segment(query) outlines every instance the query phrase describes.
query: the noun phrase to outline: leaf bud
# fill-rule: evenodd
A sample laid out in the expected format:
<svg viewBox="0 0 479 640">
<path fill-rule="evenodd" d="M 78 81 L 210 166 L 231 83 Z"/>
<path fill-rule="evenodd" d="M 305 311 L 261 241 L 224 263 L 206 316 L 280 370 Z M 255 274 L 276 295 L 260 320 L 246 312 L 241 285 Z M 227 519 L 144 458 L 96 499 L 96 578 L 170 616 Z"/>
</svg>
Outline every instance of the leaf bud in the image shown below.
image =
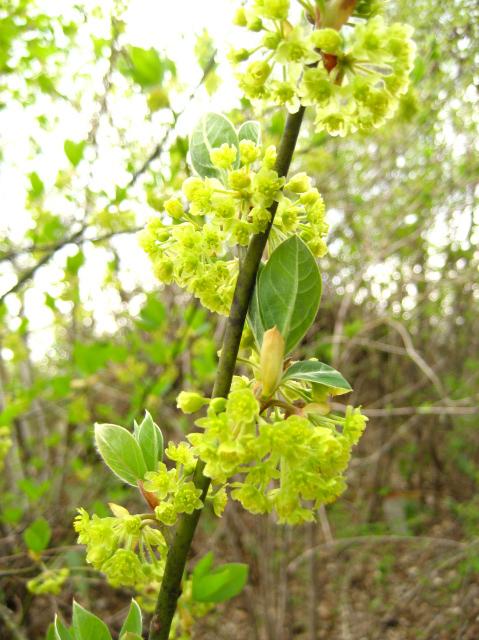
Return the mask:
<svg viewBox="0 0 479 640">
<path fill-rule="evenodd" d="M 268 397 L 272 395 L 280 382 L 283 370 L 283 365 L 285 345 L 285 341 L 279 330 L 275 326 L 264 333 L 260 354 L 260 371 L 262 386 L 262 393 L 263 397 Z"/>
</svg>

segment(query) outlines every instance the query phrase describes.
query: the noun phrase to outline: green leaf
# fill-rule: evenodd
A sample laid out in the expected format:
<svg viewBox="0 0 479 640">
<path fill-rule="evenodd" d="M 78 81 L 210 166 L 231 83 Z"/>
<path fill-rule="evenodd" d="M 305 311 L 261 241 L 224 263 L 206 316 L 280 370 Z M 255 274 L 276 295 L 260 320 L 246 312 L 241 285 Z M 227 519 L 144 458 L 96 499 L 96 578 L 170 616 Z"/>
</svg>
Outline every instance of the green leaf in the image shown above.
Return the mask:
<svg viewBox="0 0 479 640">
<path fill-rule="evenodd" d="M 248 576 L 248 565 L 241 563 L 231 563 L 222 565 L 211 571 L 213 556 L 211 552 L 202 558 L 195 568 L 192 575 L 192 598 L 198 602 L 211 602 L 218 603 L 223 602 L 232 598 L 239 594 L 245 586 Z"/>
<path fill-rule="evenodd" d="M 158 52 L 153 48 L 147 49 L 132 46 L 127 49 L 132 67 L 130 71 L 133 79 L 143 88 L 161 84 L 166 68 L 164 60 L 160 56 Z"/>
<path fill-rule="evenodd" d="M 55 636 L 55 640 L 73 640 L 72 634 L 70 632 L 67 628 L 57 616 L 55 616 L 54 625 Z"/>
<path fill-rule="evenodd" d="M 140 312 L 139 318 L 136 321 L 138 325 L 141 328 L 147 331 L 153 331 L 159 328 L 163 325 L 166 318 L 166 309 L 162 302 L 154 296 L 149 296 Z"/>
<path fill-rule="evenodd" d="M 51 529 L 49 523 L 43 518 L 38 518 L 23 532 L 23 536 L 25 543 L 30 550 L 38 553 L 46 549 L 51 537 Z"/>
<path fill-rule="evenodd" d="M 302 380 L 321 384 L 328 387 L 340 390 L 344 393 L 352 391 L 351 386 L 339 372 L 330 366 L 318 361 L 308 360 L 309 361 L 296 362 L 289 367 L 283 375 L 282 382 L 289 380 Z"/>
<path fill-rule="evenodd" d="M 260 349 L 263 341 L 263 335 L 265 330 L 261 316 L 259 302 L 259 286 L 258 284 L 261 273 L 264 267 L 264 263 L 260 263 L 257 274 L 255 287 L 252 296 L 247 315 L 247 320 L 256 342 L 258 349 Z"/>
<path fill-rule="evenodd" d="M 103 460 L 113 473 L 126 483 L 136 486 L 138 480 L 142 480 L 145 474 L 148 470 L 139 444 L 131 433 L 123 427 L 112 424 L 95 424 L 95 442 L 99 452 Z"/>
<path fill-rule="evenodd" d="M 73 628 L 76 640 L 112 640 L 111 635 L 105 623 L 96 616 L 82 607 L 75 601 L 73 603 Z"/>
<path fill-rule="evenodd" d="M 120 636 L 120 640 L 142 640 L 142 636 L 138 634 L 130 632 L 126 632 L 125 634 L 121 635 Z"/>
<path fill-rule="evenodd" d="M 197 578 L 207 574 L 210 570 L 212 566 L 214 557 L 214 553 L 210 551 L 203 556 L 197 563 L 193 571 L 193 576 Z"/>
<path fill-rule="evenodd" d="M 44 640 L 56 640 L 56 638 L 55 627 L 53 623 L 51 623 L 48 628 Z"/>
<path fill-rule="evenodd" d="M 129 631 L 132 634 L 139 634 L 141 637 L 142 629 L 142 613 L 140 608 L 136 601 L 132 599 L 129 611 L 127 616 L 121 628 L 120 633 L 120 638 Z"/>
<path fill-rule="evenodd" d="M 32 502 L 36 502 L 44 495 L 48 492 L 51 486 L 51 482 L 48 480 L 41 482 L 35 481 L 30 478 L 24 478 L 18 481 L 18 486 Z"/>
<path fill-rule="evenodd" d="M 225 116 L 215 113 L 207 113 L 200 120 L 193 130 L 190 139 L 190 146 L 189 144 L 191 162 L 194 169 L 201 177 L 218 177 L 220 174 L 219 170 L 212 165 L 209 154 L 211 150 L 217 148 L 226 143 L 237 148 L 237 156 L 235 167 L 239 167 L 239 143 L 238 136 L 233 125 Z"/>
<path fill-rule="evenodd" d="M 136 433 L 136 439 L 139 445 L 145 461 L 148 471 L 157 471 L 158 462 L 162 460 L 163 456 L 163 449 L 164 445 L 162 433 L 159 427 L 154 423 L 152 418 L 148 411 L 145 411 L 145 417 L 139 426 Z"/>
<path fill-rule="evenodd" d="M 96 372 L 100 369 L 114 362 L 123 362 L 128 354 L 128 349 L 124 346 L 118 345 L 111 342 L 104 342 L 98 341 L 90 344 L 79 342 L 74 343 L 73 350 L 73 357 L 75 365 L 79 368 L 80 373 L 88 375 Z"/>
<path fill-rule="evenodd" d="M 44 192 L 44 183 L 35 171 L 29 174 L 29 178 L 31 186 L 30 193 L 33 198 L 39 198 Z"/>
<path fill-rule="evenodd" d="M 78 250 L 76 254 L 67 257 L 66 264 L 66 270 L 69 274 L 73 275 L 77 275 L 80 269 L 85 262 L 85 257 L 83 251 Z"/>
<path fill-rule="evenodd" d="M 85 140 L 77 143 L 68 139 L 64 143 L 64 150 L 67 157 L 71 164 L 76 167 L 82 159 L 86 144 Z"/>
<path fill-rule="evenodd" d="M 258 284 L 258 298 L 261 317 L 264 331 L 276 326 L 285 339 L 285 354 L 289 352 L 298 344 L 314 321 L 319 307 L 322 286 L 320 273 L 316 262 L 311 252 L 304 242 L 297 236 L 292 236 L 276 248 L 261 273 Z"/>
<path fill-rule="evenodd" d="M 238 131 L 238 137 L 239 141 L 244 140 L 248 140 L 253 141 L 255 145 L 259 145 L 261 142 L 261 128 L 259 122 L 255 121 L 248 121 L 243 123 Z"/>
</svg>

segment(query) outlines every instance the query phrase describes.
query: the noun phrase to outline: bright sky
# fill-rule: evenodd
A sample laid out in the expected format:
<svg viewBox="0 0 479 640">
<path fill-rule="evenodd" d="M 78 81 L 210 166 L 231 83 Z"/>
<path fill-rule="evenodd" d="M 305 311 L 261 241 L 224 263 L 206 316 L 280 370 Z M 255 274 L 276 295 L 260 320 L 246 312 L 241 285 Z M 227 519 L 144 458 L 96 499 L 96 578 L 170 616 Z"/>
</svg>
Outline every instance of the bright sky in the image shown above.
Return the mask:
<svg viewBox="0 0 479 640">
<path fill-rule="evenodd" d="M 31 214 L 25 207 L 26 175 L 34 170 L 39 174 L 48 189 L 54 182 L 59 169 L 70 169 L 62 147 L 66 139 L 79 141 L 85 138 L 90 126 L 93 103 L 91 98 L 92 90 L 100 87 L 105 68 L 98 65 L 94 70 L 86 64 L 81 50 L 70 57 L 68 70 L 60 90 L 66 95 L 75 94 L 81 95 L 82 107 L 80 113 L 66 101 L 54 101 L 55 114 L 51 114 L 52 104 L 48 97 L 40 96 L 36 104 L 24 109 L 14 102 L 0 112 L 0 144 L 3 154 L 0 176 L 0 235 L 6 234 L 20 244 L 26 230 L 32 225 Z M 238 0 L 129 0 L 125 39 L 128 43 L 146 48 L 153 47 L 166 52 L 175 62 L 184 91 L 173 97 L 173 106 L 178 110 L 184 106 L 186 98 L 202 76 L 193 51 L 196 38 L 206 27 L 217 47 L 222 84 L 218 92 L 211 98 L 202 87 L 188 105 L 178 124 L 178 132 L 186 136 L 200 114 L 209 111 L 227 111 L 238 104 L 239 93 L 226 54 L 230 45 L 247 46 L 245 31 L 232 26 L 232 19 Z M 45 291 L 56 296 L 66 254 L 74 253 L 74 247 L 67 247 L 47 266 L 40 271 L 35 279 L 35 287 L 29 290 L 25 302 L 26 312 L 31 321 L 33 355 L 39 359 L 52 345 L 51 312 L 43 305 Z M 93 310 L 98 331 L 116 331 L 116 326 L 112 312 L 119 304 L 118 293 L 102 288 L 102 277 L 108 257 L 107 251 L 85 245 L 87 261 L 80 273 L 82 301 L 85 306 Z M 157 113 L 148 123 L 144 97 L 140 95 L 126 99 L 111 95 L 108 101 L 115 124 L 124 127 L 127 143 L 140 145 L 146 149 L 153 149 L 162 135 L 162 112 Z M 130 175 L 124 172 L 124 161 L 118 144 L 107 127 L 101 129 L 102 135 L 99 140 L 99 159 L 95 164 L 93 188 L 111 190 L 127 182 Z M 127 289 L 141 282 L 142 288 L 157 286 L 151 274 L 149 262 L 138 246 L 135 236 L 119 236 L 114 243 L 122 257 L 121 279 Z M 38 4 L 50 15 L 71 13 L 77 0 L 38 0 Z M 89 45 L 90 33 L 105 36 L 107 19 L 94 18 L 80 29 L 86 51 Z M 7 263 L 0 263 L 0 293 L 16 282 L 14 273 L 7 268 Z M 36 117 L 46 112 L 57 117 L 57 122 L 52 130 L 45 131 L 39 127 Z M 49 200 L 48 207 L 65 212 L 68 205 L 75 215 L 77 207 L 62 200 L 57 202 Z M 151 209 L 134 207 L 141 224 L 151 215 Z M 390 278 L 390 274 L 381 263 L 378 273 L 367 273 L 373 279 Z M 85 182 L 89 179 L 87 163 L 82 163 L 78 169 L 78 179 Z M 457 137 L 449 141 L 460 156 L 464 151 L 464 141 Z M 7 300 L 12 317 L 18 313 L 18 301 L 11 295 Z M 438 238 L 446 236 L 439 215 L 434 233 Z M 141 302 L 141 297 L 133 300 L 130 312 L 135 315 Z M 102 4 L 106 17 L 114 0 L 104 0 Z M 83 0 L 81 4 L 87 8 L 95 6 L 98 0 Z M 32 153 L 32 138 L 41 150 L 41 154 Z M 445 122 L 445 136 L 452 139 Z M 71 79 L 75 73 L 80 75 L 73 84 Z M 458 236 L 464 235 L 465 230 L 459 229 Z M 335 212 L 329 213 L 330 222 Z"/>
<path fill-rule="evenodd" d="M 177 125 L 179 133 L 186 135 L 200 114 L 206 111 L 224 111 L 237 104 L 238 92 L 226 55 L 230 45 L 238 36 L 238 29 L 232 25 L 232 16 L 237 4 L 230 0 L 208 0 L 202 3 L 195 0 L 130 0 L 126 20 L 125 41 L 144 48 L 154 47 L 167 53 L 177 65 L 178 77 L 184 86 L 185 94 L 176 96 L 175 109 L 185 105 L 185 98 L 199 81 L 201 74 L 193 50 L 197 35 L 206 27 L 218 48 L 219 74 L 222 78 L 221 89 L 211 98 L 203 88 L 197 92 Z M 4 156 L 0 176 L 0 235 L 6 234 L 17 242 L 21 242 L 25 232 L 31 225 L 31 213 L 25 209 L 26 174 L 36 170 L 47 187 L 53 184 L 59 168 L 69 167 L 63 149 L 64 139 L 81 140 L 89 129 L 91 113 L 88 102 L 80 114 L 67 103 L 55 102 L 55 109 L 59 120 L 54 129 L 45 133 L 38 125 L 35 117 L 51 108 L 50 100 L 40 97 L 35 107 L 23 108 L 14 102 L 0 112 L 0 142 Z M 66 255 L 74 253 L 74 247 L 67 247 L 47 266 L 40 271 L 35 279 L 35 285 L 26 296 L 26 313 L 31 318 L 32 342 L 34 357 L 41 358 L 52 342 L 51 313 L 42 303 L 45 291 L 54 295 Z M 85 245 L 87 260 L 80 274 L 84 305 L 94 309 L 98 331 L 115 331 L 115 325 L 111 312 L 119 303 L 115 292 L 104 292 L 98 274 L 103 272 L 108 254 L 104 251 Z M 140 278 L 145 288 L 154 284 L 148 260 L 138 246 L 135 236 L 121 236 L 114 241 L 122 256 L 122 280 L 127 288 L 134 286 Z M 122 101 L 109 99 L 115 121 L 127 127 L 129 139 L 137 141 L 152 150 L 162 134 L 158 120 L 158 132 L 140 117 L 132 117 L 132 100 Z M 95 185 L 101 188 L 123 184 L 128 180 L 116 147 L 106 139 L 99 141 L 99 160 L 95 166 Z M 63 0 L 61 4 L 54 0 L 40 0 L 39 5 L 51 15 L 61 10 L 67 16 L 76 0 Z M 0 293 L 15 283 L 15 277 L 4 262 L 0 267 Z M 83 78 L 86 97 L 93 81 L 99 83 L 105 69 L 99 67 L 96 78 Z M 80 52 L 68 61 L 72 71 L 81 70 L 83 60 Z M 67 73 L 62 91 L 66 94 L 78 89 L 82 80 L 78 80 L 74 89 Z M 106 25 L 100 20 L 89 22 L 89 31 L 100 34 Z M 12 316 L 18 314 L 18 303 L 13 295 L 7 299 Z M 41 147 L 40 156 L 31 153 L 31 137 Z M 137 212 L 141 223 L 151 214 L 149 210 Z M 138 96 L 138 111 L 144 110 L 144 99 Z M 106 14 L 113 1 L 108 0 L 102 4 Z M 87 7 L 96 5 L 90 0 L 81 3 Z M 137 307 L 141 300 L 135 300 Z"/>
</svg>

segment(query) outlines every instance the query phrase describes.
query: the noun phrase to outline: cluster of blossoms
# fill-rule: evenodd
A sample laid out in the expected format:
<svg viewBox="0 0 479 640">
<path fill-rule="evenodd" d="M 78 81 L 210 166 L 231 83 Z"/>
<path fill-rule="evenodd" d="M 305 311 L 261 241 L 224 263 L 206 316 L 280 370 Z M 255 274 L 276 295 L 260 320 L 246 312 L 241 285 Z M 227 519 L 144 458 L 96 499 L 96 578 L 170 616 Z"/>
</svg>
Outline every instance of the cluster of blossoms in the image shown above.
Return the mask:
<svg viewBox="0 0 479 640">
<path fill-rule="evenodd" d="M 371 16 L 370 3 L 360 3 L 353 22 L 348 22 L 348 15 L 337 21 L 337 7 L 331 7 L 329 17 L 328 6 L 337 4 L 325 1 L 324 16 L 317 10 L 307 13 L 308 21 L 317 27 L 313 30 L 311 25 L 298 25 L 293 28 L 288 20 L 290 0 L 256 0 L 250 9 L 240 9 L 236 16 L 236 23 L 253 31 L 264 32 L 261 43 L 257 48 L 234 50 L 229 55 L 235 65 L 248 61 L 245 70 L 238 73 L 239 85 L 246 96 L 253 100 L 271 99 L 295 113 L 301 105 L 316 107 L 316 130 L 342 136 L 358 130 L 366 131 L 379 126 L 396 111 L 401 96 L 407 91 L 415 53 L 411 27 L 400 23 L 388 25 L 380 15 Z"/>
<path fill-rule="evenodd" d="M 345 489 L 344 475 L 352 448 L 358 441 L 365 427 L 366 419 L 359 410 L 348 407 L 344 417 L 326 413 L 323 403 L 301 403 L 302 407 L 290 404 L 291 415 L 284 401 L 261 404 L 254 390 L 254 382 L 236 377 L 227 399 L 214 399 L 209 404 L 207 415 L 195 422 L 204 432 L 190 434 L 188 438 L 196 454 L 205 464 L 204 474 L 216 484 L 230 489 L 232 498 L 241 502 L 244 508 L 253 513 L 276 513 L 279 522 L 294 524 L 314 519 L 314 511 L 318 506 L 335 500 Z M 312 398 L 313 391 L 309 383 L 291 382 L 283 392 L 283 398 Z M 182 394 L 177 405 L 185 412 L 197 410 L 204 400 L 197 393 Z"/>
<path fill-rule="evenodd" d="M 74 528 L 78 535 L 78 542 L 87 546 L 87 562 L 105 574 L 109 583 L 113 586 L 127 586 L 135 588 L 138 592 L 147 594 L 150 589 L 157 590 L 162 578 L 164 566 L 163 558 L 167 548 L 166 540 L 160 530 L 155 527 L 155 522 L 152 516 L 145 518 L 140 515 L 132 515 L 122 506 L 110 504 L 114 516 L 108 517 L 90 516 L 82 507 L 74 522 Z"/>
<path fill-rule="evenodd" d="M 170 469 L 160 460 L 155 471 L 147 471 L 138 483 L 140 490 L 151 509 L 150 513 L 132 514 L 124 507 L 114 504 L 109 505 L 113 515 L 108 517 L 90 516 L 87 511 L 81 508 L 73 526 L 78 535 L 78 542 L 87 546 L 86 561 L 104 574 L 111 586 L 133 588 L 139 595 L 139 602 L 147 610 L 153 607 L 161 585 L 168 547 L 168 528 L 175 525 L 179 516 L 185 513 L 190 514 L 196 509 L 202 509 L 201 490 L 196 488 L 192 479 L 197 460 L 192 448 L 187 442 L 170 443 L 163 453 L 171 462 Z M 182 587 L 182 594 L 173 626 L 180 633 L 187 633 L 194 619 L 202 616 L 211 608 L 211 604 L 195 602 L 191 593 L 191 580 L 184 579 Z M 48 571 L 30 581 L 29 588 L 36 593 L 57 593 L 69 573 Z M 221 487 L 214 492 L 211 488 L 207 499 L 212 505 L 216 515 L 221 516 L 227 501 L 225 489 Z"/>
<path fill-rule="evenodd" d="M 61 568 L 57 570 L 47 569 L 27 582 L 27 587 L 30 592 L 36 595 L 47 594 L 59 595 L 59 594 L 64 583 L 67 579 L 70 573 L 68 568 Z"/>
<path fill-rule="evenodd" d="M 190 513 L 204 505 L 200 499 L 201 491 L 197 489 L 190 478 L 197 461 L 188 443 L 170 444 L 165 451 L 165 455 L 176 464 L 169 471 L 163 462 L 159 462 L 157 471 L 150 471 L 145 474 L 141 487 L 142 492 L 153 509 L 153 513 L 131 515 L 123 506 L 109 504 L 113 515 L 109 517 L 90 516 L 84 509 L 79 509 L 79 513 L 74 522 L 74 529 L 78 534 L 78 542 L 87 546 L 87 562 L 105 574 L 108 581 L 114 587 L 123 586 L 132 587 L 142 595 L 144 607 L 152 604 L 158 592 L 163 574 L 167 548 L 167 542 L 164 535 L 165 527 L 174 525 L 179 514 Z"/>
<path fill-rule="evenodd" d="M 238 271 L 238 247 L 246 246 L 252 234 L 266 230 L 271 220 L 270 208 L 276 200 L 279 204 L 270 239 L 279 241 L 294 233 L 298 233 L 316 256 L 322 256 L 327 251 L 324 239 L 328 229 L 325 219 L 324 203 L 317 189 L 313 188 L 306 174 L 296 174 L 288 183 L 275 172 L 276 150 L 273 146 L 264 148 L 249 140 L 242 140 L 237 148 L 226 143 L 210 151 L 211 162 L 219 177 L 191 177 L 184 182 L 182 189 L 184 198 L 171 198 L 165 202 L 165 215 L 152 218 L 140 238 L 140 244 L 151 258 L 155 274 L 159 280 L 167 284 L 174 282 L 200 299 L 203 306 L 218 313 L 228 314 Z"/>
</svg>

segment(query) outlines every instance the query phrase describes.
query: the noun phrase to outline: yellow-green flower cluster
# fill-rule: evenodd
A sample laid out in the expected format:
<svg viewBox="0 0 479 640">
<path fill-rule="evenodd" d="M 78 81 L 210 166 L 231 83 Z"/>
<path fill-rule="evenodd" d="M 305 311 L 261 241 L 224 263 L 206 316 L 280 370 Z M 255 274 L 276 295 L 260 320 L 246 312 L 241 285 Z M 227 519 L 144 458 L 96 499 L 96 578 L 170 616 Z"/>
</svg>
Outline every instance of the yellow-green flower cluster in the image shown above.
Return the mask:
<svg viewBox="0 0 479 640">
<path fill-rule="evenodd" d="M 210 151 L 211 162 L 217 168 L 221 179 L 193 177 L 183 183 L 183 198 L 171 198 L 165 202 L 165 215 L 153 218 L 141 236 L 140 243 L 152 260 L 155 274 L 164 283 L 174 282 L 200 299 L 201 303 L 210 310 L 225 314 L 229 311 L 238 271 L 237 247 L 247 245 L 252 234 L 266 230 L 271 218 L 270 208 L 275 201 L 279 201 L 278 213 L 273 229 L 273 238 L 279 234 L 280 239 L 297 232 L 309 245 L 314 254 L 320 256 L 326 252 L 324 237 L 327 232 L 323 200 L 306 175 L 301 173 L 290 180 L 283 191 L 284 181 L 275 171 L 276 151 L 274 147 L 263 148 L 248 140 L 239 142 L 240 163 L 235 169 L 236 147 L 225 144 Z"/>
<path fill-rule="evenodd" d="M 206 463 L 204 473 L 216 483 L 223 484 L 236 474 L 243 465 L 262 459 L 266 452 L 262 439 L 258 437 L 257 424 L 259 417 L 259 404 L 249 387 L 243 386 L 236 382 L 235 386 L 229 395 L 227 401 L 216 399 L 210 404 L 206 417 L 200 419 L 195 423 L 204 429 L 204 433 L 192 433 L 187 436 L 199 458 Z"/>
<path fill-rule="evenodd" d="M 47 594 L 59 595 L 59 594 L 64 583 L 69 576 L 69 568 L 62 568 L 57 570 L 51 569 L 47 569 L 27 582 L 27 587 L 30 592 L 36 595 Z"/>
<path fill-rule="evenodd" d="M 87 546 L 87 562 L 105 574 L 109 583 L 113 586 L 126 586 L 133 587 L 140 592 L 150 587 L 152 582 L 160 582 L 163 573 L 164 559 L 167 547 L 164 535 L 155 526 L 154 518 L 144 519 L 138 515 L 132 515 L 124 508 L 117 505 L 110 505 L 114 514 L 113 517 L 90 516 L 84 509 L 80 508 L 79 513 L 74 522 L 74 528 L 78 535 L 78 542 Z"/>
<path fill-rule="evenodd" d="M 316 107 L 316 130 L 342 136 L 358 130 L 366 131 L 379 126 L 396 111 L 401 96 L 407 91 L 415 53 L 411 27 L 398 23 L 388 25 L 380 15 L 373 15 L 376 11 L 369 1 L 361 3 L 354 24 L 343 25 L 340 19 L 338 25 L 328 11 L 334 12 L 334 3 L 326 3 L 324 21 L 319 14 L 310 18 L 316 25 L 327 24 L 327 28 L 312 29 L 311 25 L 292 27 L 288 19 L 288 2 L 277 3 L 265 1 L 254 2 L 250 9 L 243 9 L 236 15 L 236 23 L 251 30 L 265 32 L 261 43 L 257 48 L 230 52 L 230 59 L 237 64 L 247 61 L 246 68 L 238 74 L 239 86 L 249 99 L 269 99 L 287 107 L 292 114 L 302 105 Z"/>
<path fill-rule="evenodd" d="M 315 415 L 314 409 L 304 413 L 299 408 L 294 415 L 287 415 L 277 407 L 268 415 L 260 405 L 247 379 L 236 378 L 227 400 L 216 399 L 210 403 L 206 417 L 199 419 L 196 423 L 204 432 L 191 434 L 188 438 L 198 456 L 205 464 L 204 472 L 214 483 L 230 486 L 232 498 L 241 502 L 245 509 L 253 513 L 276 513 L 279 522 L 294 524 L 314 519 L 314 510 L 320 505 L 335 500 L 345 489 L 344 473 L 347 467 L 352 447 L 357 443 L 367 421 L 358 409 L 348 408 L 344 417 L 333 415 Z"/>
<path fill-rule="evenodd" d="M 203 508 L 201 498 L 201 490 L 197 489 L 190 476 L 196 466 L 196 459 L 190 446 L 184 442 L 177 445 L 170 443 L 165 452 L 166 456 L 176 462 L 176 468 L 168 469 L 164 463 L 160 463 L 157 471 L 147 473 L 144 482 L 144 489 L 155 496 L 159 502 L 155 509 L 155 517 L 162 525 L 172 526 L 176 523 L 178 516 L 183 513 L 191 514 L 194 510 Z"/>
<path fill-rule="evenodd" d="M 325 205 L 321 195 L 316 188 L 312 188 L 309 177 L 303 173 L 294 175 L 285 186 L 280 198 L 272 232 L 272 238 L 280 237 L 280 241 L 294 234 L 298 235 L 308 246 L 315 257 L 323 257 L 327 252 L 327 246 L 325 240 L 329 227 L 326 221 Z"/>
<path fill-rule="evenodd" d="M 113 586 L 126 586 L 135 588 L 138 592 L 152 596 L 161 583 L 167 549 L 167 543 L 160 528 L 174 525 L 179 514 L 186 513 L 190 514 L 196 509 L 202 508 L 201 490 L 197 489 L 191 479 L 197 460 L 190 445 L 186 441 L 176 445 L 170 442 L 165 451 L 166 457 L 173 461 L 175 466 L 169 470 L 164 463 L 159 461 L 157 471 L 146 473 L 142 485 L 143 494 L 157 503 L 154 513 L 141 515 L 131 515 L 126 508 L 110 503 L 113 517 L 90 516 L 84 509 L 79 509 L 79 513 L 74 522 L 74 527 L 78 535 L 78 542 L 87 546 L 86 561 L 105 574 L 109 583 Z"/>
<path fill-rule="evenodd" d="M 150 221 L 140 240 L 142 246 L 152 259 L 155 273 L 162 282 L 168 283 L 175 282 L 199 298 L 203 305 L 213 311 L 226 314 L 230 308 L 238 267 L 238 262 L 233 250 L 237 245 L 246 246 L 252 234 L 266 229 L 271 217 L 268 209 L 278 196 L 285 179 L 279 178 L 274 168 L 276 153 L 274 147 L 263 149 L 244 139 L 240 144 L 240 166 L 236 169 L 232 167 L 236 157 L 236 148 L 225 144 L 210 152 L 211 161 L 220 171 L 222 179 L 193 177 L 186 180 L 182 188 L 184 199 L 172 198 L 165 203 L 166 214 L 172 219 L 173 224 L 158 216 Z"/>
</svg>

